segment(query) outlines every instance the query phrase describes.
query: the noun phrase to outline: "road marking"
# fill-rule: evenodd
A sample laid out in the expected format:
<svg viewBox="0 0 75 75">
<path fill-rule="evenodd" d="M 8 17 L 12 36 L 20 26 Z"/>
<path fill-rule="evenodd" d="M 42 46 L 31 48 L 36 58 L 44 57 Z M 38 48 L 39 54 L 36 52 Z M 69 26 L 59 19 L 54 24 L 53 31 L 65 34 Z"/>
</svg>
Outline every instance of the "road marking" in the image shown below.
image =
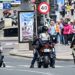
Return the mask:
<svg viewBox="0 0 75 75">
<path fill-rule="evenodd" d="M 75 67 L 75 65 L 70 65 L 66 66 L 63 67 L 68 68 Z"/>
<path fill-rule="evenodd" d="M 16 69 L 12 69 L 6 68 L 8 69 L 4 69 L 2 70 L 14 71 L 12 70 L 17 71 L 27 72 L 34 73 L 44 75 L 52 75 L 54 74 L 42 72 L 40 71 L 41 72 L 38 71 L 28 70 Z"/>
<path fill-rule="evenodd" d="M 6 68 L 14 68 L 16 66 L 13 66 L 7 65 Z"/>
<path fill-rule="evenodd" d="M 57 68 L 65 67 L 66 66 L 55 65 L 56 69 Z"/>
<path fill-rule="evenodd" d="M 29 65 L 17 65 L 21 67 L 26 67 L 27 68 L 31 66 Z M 36 65 L 35 67 L 37 67 Z"/>
<path fill-rule="evenodd" d="M 6 68 L 18 68 L 16 67 L 21 68 L 23 67 L 24 68 L 30 68 L 30 64 L 28 65 L 15 65 L 17 66 L 13 65 L 8 65 L 7 63 Z M 55 68 L 68 68 L 75 67 L 75 65 L 68 65 L 64 66 L 60 65 L 55 65 Z M 38 68 L 37 65 L 34 65 L 34 68 Z M 49 68 L 51 68 L 50 66 Z M 8 61 L 8 63 L 9 63 L 9 62 Z"/>
<path fill-rule="evenodd" d="M 29 65 L 17 65 L 21 67 L 26 67 L 26 68 L 31 66 Z M 65 67 L 65 66 L 56 65 L 55 67 L 58 68 Z M 33 67 L 38 67 L 36 65 Z"/>
</svg>

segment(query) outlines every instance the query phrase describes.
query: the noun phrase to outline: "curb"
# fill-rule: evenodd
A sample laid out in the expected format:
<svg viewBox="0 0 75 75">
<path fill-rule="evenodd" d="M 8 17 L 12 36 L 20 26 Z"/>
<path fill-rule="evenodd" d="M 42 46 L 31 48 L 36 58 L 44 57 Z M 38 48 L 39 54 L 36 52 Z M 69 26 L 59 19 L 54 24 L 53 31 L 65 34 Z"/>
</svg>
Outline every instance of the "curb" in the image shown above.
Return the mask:
<svg viewBox="0 0 75 75">
<path fill-rule="evenodd" d="M 29 58 L 33 58 L 30 56 L 24 56 L 26 55 L 22 56 L 24 55 L 15 54 L 11 54 L 9 55 L 15 56 L 24 57 Z"/>
<path fill-rule="evenodd" d="M 24 57 L 28 58 L 32 58 L 32 56 L 23 55 L 19 54 L 9 53 L 10 55 L 15 56 Z M 73 59 L 68 59 L 56 58 L 56 60 L 61 61 L 73 61 Z"/>
</svg>

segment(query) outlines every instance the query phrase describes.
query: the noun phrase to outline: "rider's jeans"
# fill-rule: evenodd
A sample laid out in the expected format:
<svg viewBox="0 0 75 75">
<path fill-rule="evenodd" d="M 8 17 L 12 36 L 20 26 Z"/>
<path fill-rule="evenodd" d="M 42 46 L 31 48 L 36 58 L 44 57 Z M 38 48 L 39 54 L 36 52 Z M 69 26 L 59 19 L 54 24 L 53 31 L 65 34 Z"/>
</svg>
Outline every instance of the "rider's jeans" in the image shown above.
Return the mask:
<svg viewBox="0 0 75 75">
<path fill-rule="evenodd" d="M 32 60 L 31 65 L 35 65 L 34 64 L 38 56 L 38 51 L 35 49 L 34 55 Z"/>
</svg>

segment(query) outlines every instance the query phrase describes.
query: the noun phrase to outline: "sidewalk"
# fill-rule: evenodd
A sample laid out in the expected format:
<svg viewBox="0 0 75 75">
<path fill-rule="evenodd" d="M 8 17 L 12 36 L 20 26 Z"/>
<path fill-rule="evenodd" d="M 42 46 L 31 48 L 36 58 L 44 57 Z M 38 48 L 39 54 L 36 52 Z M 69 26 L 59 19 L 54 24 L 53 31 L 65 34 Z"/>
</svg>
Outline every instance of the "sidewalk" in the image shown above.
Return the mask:
<svg viewBox="0 0 75 75">
<path fill-rule="evenodd" d="M 72 50 L 68 47 L 70 46 L 66 46 L 59 44 L 58 44 L 55 46 L 56 50 L 56 58 L 57 60 L 61 60 L 68 61 L 73 60 L 72 55 L 71 56 L 72 52 Z M 29 50 L 13 50 L 8 53 L 11 55 L 24 57 L 31 58 L 33 57 L 33 51 Z"/>
</svg>

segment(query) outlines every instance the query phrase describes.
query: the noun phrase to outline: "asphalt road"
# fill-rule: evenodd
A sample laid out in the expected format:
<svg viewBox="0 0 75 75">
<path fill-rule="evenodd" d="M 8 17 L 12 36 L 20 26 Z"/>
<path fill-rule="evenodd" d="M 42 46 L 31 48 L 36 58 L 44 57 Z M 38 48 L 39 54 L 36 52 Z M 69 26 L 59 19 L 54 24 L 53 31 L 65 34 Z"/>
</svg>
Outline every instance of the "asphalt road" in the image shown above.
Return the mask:
<svg viewBox="0 0 75 75">
<path fill-rule="evenodd" d="M 75 75 L 75 64 L 74 66 L 73 61 L 56 61 L 56 66 L 55 67 L 57 68 L 51 68 L 51 67 L 44 69 L 46 68 L 37 68 L 37 66 L 35 62 L 35 67 L 33 68 L 28 68 L 30 67 L 31 59 L 32 58 L 28 58 L 13 56 L 11 56 L 7 53 L 9 53 L 9 50 L 5 50 L 4 52 L 3 50 L 5 57 L 4 61 L 6 65 L 6 67 L 5 68 L 1 67 L 3 68 L 0 68 L 0 75 Z"/>
</svg>

